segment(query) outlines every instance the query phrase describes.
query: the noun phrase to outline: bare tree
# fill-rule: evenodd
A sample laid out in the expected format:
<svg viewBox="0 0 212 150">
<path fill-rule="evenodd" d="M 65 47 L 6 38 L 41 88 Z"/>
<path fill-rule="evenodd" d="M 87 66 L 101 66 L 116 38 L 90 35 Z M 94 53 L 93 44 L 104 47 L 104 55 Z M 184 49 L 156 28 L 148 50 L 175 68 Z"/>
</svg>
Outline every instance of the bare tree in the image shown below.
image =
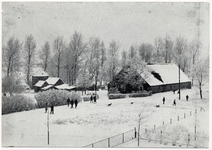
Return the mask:
<svg viewBox="0 0 212 150">
<path fill-rule="evenodd" d="M 139 54 L 140 58 L 143 58 L 141 59 L 148 63 L 151 62 L 153 52 L 154 48 L 152 45 L 153 44 L 146 44 L 144 43 L 140 45 L 138 51 L 139 49 Z"/>
<path fill-rule="evenodd" d="M 138 147 L 140 143 L 140 129 L 141 125 L 145 123 L 147 121 L 145 119 L 150 115 L 149 112 L 150 111 L 143 108 L 138 115 Z"/>
<path fill-rule="evenodd" d="M 69 59 L 72 59 L 73 63 L 72 61 L 71 75 L 72 74 L 71 80 L 71 84 L 75 84 L 76 82 L 77 77 L 79 69 L 80 62 L 83 60 L 82 55 L 86 50 L 87 46 L 87 44 L 83 42 L 83 36 L 82 34 L 75 31 L 75 32 L 72 38 L 71 37 L 71 41 L 69 45 L 69 49 L 72 55 L 73 56 Z"/>
<path fill-rule="evenodd" d="M 19 41 L 20 40 L 13 38 L 15 37 L 12 37 L 8 40 L 7 45 L 4 49 L 3 47 L 3 69 L 7 70 L 6 71 L 6 75 L 9 76 L 13 74 L 13 72 L 18 71 L 19 71 L 20 65 L 20 52 L 22 45 Z"/>
<path fill-rule="evenodd" d="M 176 43 L 174 49 L 175 53 L 174 57 L 175 55 L 174 59 L 175 57 L 175 61 L 179 68 L 179 99 L 181 98 L 180 95 L 181 97 L 180 88 L 180 68 L 183 66 L 184 62 L 183 60 L 185 59 L 185 53 L 187 49 L 187 40 L 184 38 L 180 36 L 176 39 Z"/>
<path fill-rule="evenodd" d="M 121 61 L 122 67 L 124 67 L 127 63 L 127 52 L 124 50 L 123 49 L 121 56 L 122 56 Z"/>
<path fill-rule="evenodd" d="M 42 62 L 42 66 L 44 70 L 45 71 L 46 71 L 48 64 L 51 58 L 51 55 L 50 46 L 49 42 L 45 42 L 44 46 L 42 46 L 42 49 L 40 51 L 39 56 Z"/>
<path fill-rule="evenodd" d="M 161 37 L 157 37 L 156 39 L 155 37 L 155 41 L 154 45 L 155 43 L 154 47 L 155 51 L 154 60 L 159 63 L 160 62 L 162 61 L 161 57 L 164 44 L 163 39 Z"/>
<path fill-rule="evenodd" d="M 109 47 L 108 52 L 108 67 L 109 79 L 111 82 L 114 78 L 118 68 L 118 53 L 119 47 L 116 41 L 114 40 L 112 40 Z"/>
<path fill-rule="evenodd" d="M 201 100 L 203 98 L 202 93 L 202 85 L 204 81 L 204 80 L 208 79 L 209 75 L 209 58 L 208 58 L 204 60 L 203 59 L 196 63 L 194 67 L 194 74 L 198 82 L 199 92 L 200 90 L 200 96 Z"/>
<path fill-rule="evenodd" d="M 34 62 L 36 51 L 36 42 L 31 34 L 28 36 L 27 36 L 24 47 L 24 53 L 23 51 L 24 58 L 25 62 L 24 60 L 25 72 L 26 72 L 27 84 L 30 85 L 30 78 L 32 70 L 33 65 L 34 67 Z"/>
<path fill-rule="evenodd" d="M 61 60 L 61 56 L 65 49 L 65 43 L 63 39 L 63 37 L 59 37 L 59 36 L 54 40 L 53 45 L 53 49 L 56 59 L 57 74 L 57 77 L 60 77 Z"/>
<path fill-rule="evenodd" d="M 167 33 L 163 43 L 165 45 L 161 46 L 163 47 L 163 54 L 164 62 L 167 63 L 171 63 L 173 56 L 173 45 L 174 47 L 173 42 L 171 38 Z"/>
<path fill-rule="evenodd" d="M 191 58 L 191 72 L 192 80 L 192 84 L 193 86 L 194 75 L 193 71 L 194 73 L 194 68 L 195 64 L 198 59 L 199 54 L 200 50 L 201 46 L 202 48 L 202 43 L 198 40 L 193 40 L 190 44 L 189 46 Z"/>
<path fill-rule="evenodd" d="M 106 50 L 103 40 L 100 45 L 101 55 L 100 53 L 101 60 L 101 64 L 100 71 L 101 69 L 100 74 L 100 83 L 102 88 L 102 83 L 103 79 L 105 76 L 105 71 L 106 73 L 105 68 L 106 68 L 105 65 L 106 59 L 107 61 L 106 54 Z"/>
</svg>

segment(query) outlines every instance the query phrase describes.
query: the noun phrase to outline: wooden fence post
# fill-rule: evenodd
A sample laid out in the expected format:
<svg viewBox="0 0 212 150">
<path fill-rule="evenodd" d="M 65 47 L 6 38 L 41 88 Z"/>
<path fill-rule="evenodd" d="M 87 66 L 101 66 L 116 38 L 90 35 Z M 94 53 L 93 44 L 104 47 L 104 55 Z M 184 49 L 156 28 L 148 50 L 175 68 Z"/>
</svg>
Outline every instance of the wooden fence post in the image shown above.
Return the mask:
<svg viewBox="0 0 212 150">
<path fill-rule="evenodd" d="M 134 129 L 135 129 L 135 139 L 137 135 L 136 128 L 136 126 Z"/>
<path fill-rule="evenodd" d="M 172 119 L 170 119 L 170 124 L 172 124 Z"/>
<path fill-rule="evenodd" d="M 92 148 L 94 148 L 94 144 L 92 142 Z"/>
<path fill-rule="evenodd" d="M 178 117 L 178 122 L 179 120 L 179 115 Z"/>
<path fill-rule="evenodd" d="M 110 147 L 110 138 L 108 138 L 108 147 Z"/>
<path fill-rule="evenodd" d="M 122 133 L 122 143 L 124 143 L 124 133 Z M 135 135 L 136 136 L 136 135 Z M 136 138 L 136 137 L 135 138 Z"/>
<path fill-rule="evenodd" d="M 186 118 L 186 114 L 184 112 L 184 118 Z"/>
</svg>

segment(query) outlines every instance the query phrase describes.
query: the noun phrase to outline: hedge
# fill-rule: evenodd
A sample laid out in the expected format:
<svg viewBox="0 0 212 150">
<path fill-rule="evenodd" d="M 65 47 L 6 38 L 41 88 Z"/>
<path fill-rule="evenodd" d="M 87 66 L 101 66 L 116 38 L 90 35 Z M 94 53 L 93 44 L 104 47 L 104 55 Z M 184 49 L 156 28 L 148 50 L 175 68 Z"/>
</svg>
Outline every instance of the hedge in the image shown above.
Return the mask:
<svg viewBox="0 0 212 150">
<path fill-rule="evenodd" d="M 142 91 L 142 93 L 138 93 L 124 94 L 108 94 L 108 98 L 111 99 L 117 99 L 126 98 L 127 94 L 128 96 L 133 98 L 134 97 L 142 97 L 151 96 L 152 95 L 152 91 Z"/>
<path fill-rule="evenodd" d="M 150 92 L 144 92 L 140 93 L 135 93 L 129 94 L 129 97 L 142 97 L 151 96 L 153 94 Z"/>
<path fill-rule="evenodd" d="M 37 107 L 40 108 L 44 108 L 46 103 L 46 102 L 50 105 L 59 106 L 68 104 L 67 103 L 67 99 L 73 100 L 77 99 L 79 103 L 81 101 L 81 97 L 80 95 L 76 93 L 72 93 L 68 91 L 63 90 L 59 90 L 51 89 L 51 90 L 40 92 L 39 93 L 35 95 L 35 98 L 37 102 Z"/>
<path fill-rule="evenodd" d="M 110 99 L 117 99 L 126 98 L 126 95 L 124 94 L 109 94 L 108 97 Z"/>
<path fill-rule="evenodd" d="M 2 114 L 7 114 L 17 112 L 26 111 L 31 110 L 36 108 L 34 107 L 36 107 L 34 102 L 32 98 L 21 95 L 17 95 L 13 96 L 3 96 L 2 99 Z"/>
</svg>

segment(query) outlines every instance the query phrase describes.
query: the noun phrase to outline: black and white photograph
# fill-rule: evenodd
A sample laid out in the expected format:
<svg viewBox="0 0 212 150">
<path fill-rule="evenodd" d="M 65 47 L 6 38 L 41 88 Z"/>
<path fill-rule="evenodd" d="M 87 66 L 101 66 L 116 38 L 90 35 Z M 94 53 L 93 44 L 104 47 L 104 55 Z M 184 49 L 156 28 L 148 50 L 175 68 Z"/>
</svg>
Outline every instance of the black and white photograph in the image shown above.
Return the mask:
<svg viewBox="0 0 212 150">
<path fill-rule="evenodd" d="M 210 94 L 210 85 L 209 81 L 210 71 L 210 1 L 168 1 L 164 2 L 156 1 L 80 1 L 6 1 L 1 2 L 2 10 L 2 41 L 2 74 L 1 133 L 1 148 L 8 148 L 140 148 L 160 148 L 177 149 L 210 148 L 210 123 L 211 117 L 209 100 Z"/>
</svg>

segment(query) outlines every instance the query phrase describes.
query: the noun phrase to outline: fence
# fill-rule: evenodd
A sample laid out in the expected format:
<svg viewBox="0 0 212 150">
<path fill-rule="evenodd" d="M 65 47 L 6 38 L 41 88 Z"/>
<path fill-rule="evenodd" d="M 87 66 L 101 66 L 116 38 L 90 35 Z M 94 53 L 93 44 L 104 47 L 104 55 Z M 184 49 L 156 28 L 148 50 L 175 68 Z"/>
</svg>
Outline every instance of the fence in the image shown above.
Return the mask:
<svg viewBox="0 0 212 150">
<path fill-rule="evenodd" d="M 176 145 L 180 146 L 193 147 L 198 147 L 203 148 L 208 147 L 209 138 L 204 136 L 201 136 L 197 134 L 193 134 L 177 131 L 179 132 L 172 132 L 174 133 L 169 132 L 165 132 L 161 130 L 156 130 L 152 129 L 152 130 L 143 129 L 143 131 L 140 130 L 140 140 L 148 140 L 149 142 L 154 141 L 154 142 L 158 142 L 161 144 L 168 145 L 166 144 L 170 143 L 174 146 Z"/>
<path fill-rule="evenodd" d="M 129 141 L 135 139 L 137 135 L 136 130 L 137 129 L 135 129 L 128 131 L 111 137 L 110 137 L 94 143 L 90 144 L 86 146 L 83 147 L 87 148 L 105 148 L 114 147 L 121 144 Z"/>
</svg>

